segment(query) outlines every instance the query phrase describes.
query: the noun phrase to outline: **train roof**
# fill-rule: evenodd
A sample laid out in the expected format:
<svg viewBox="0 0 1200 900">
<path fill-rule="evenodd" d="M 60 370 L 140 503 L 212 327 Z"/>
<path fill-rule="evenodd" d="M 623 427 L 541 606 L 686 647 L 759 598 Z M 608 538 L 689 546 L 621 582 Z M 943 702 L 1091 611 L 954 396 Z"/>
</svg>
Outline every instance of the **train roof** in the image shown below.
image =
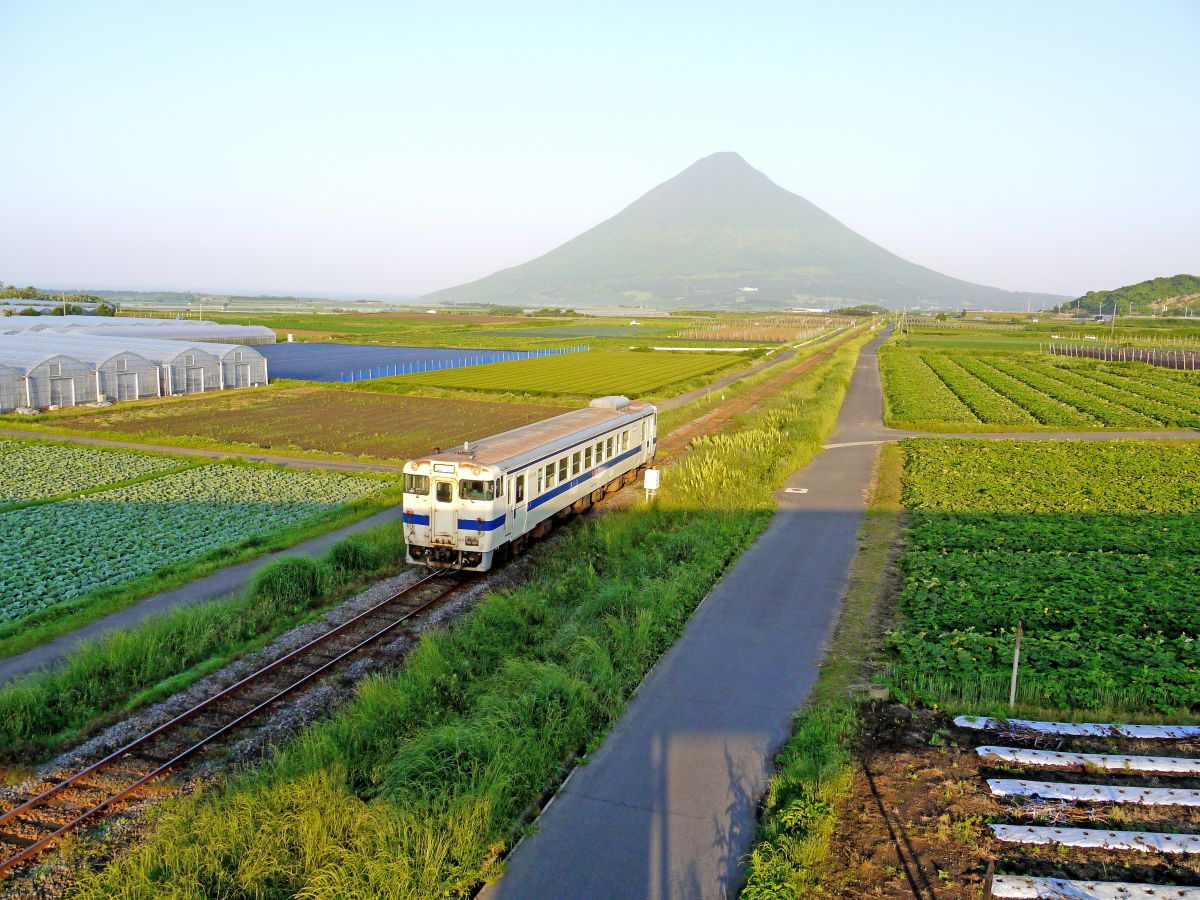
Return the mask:
<svg viewBox="0 0 1200 900">
<path fill-rule="evenodd" d="M 422 460 L 462 463 L 511 469 L 561 451 L 577 443 L 624 423 L 637 421 L 656 409 L 650 404 L 640 401 L 628 401 L 623 398 L 600 398 L 587 408 L 568 412 L 469 443 L 467 449 L 461 448 L 421 457 Z"/>
</svg>

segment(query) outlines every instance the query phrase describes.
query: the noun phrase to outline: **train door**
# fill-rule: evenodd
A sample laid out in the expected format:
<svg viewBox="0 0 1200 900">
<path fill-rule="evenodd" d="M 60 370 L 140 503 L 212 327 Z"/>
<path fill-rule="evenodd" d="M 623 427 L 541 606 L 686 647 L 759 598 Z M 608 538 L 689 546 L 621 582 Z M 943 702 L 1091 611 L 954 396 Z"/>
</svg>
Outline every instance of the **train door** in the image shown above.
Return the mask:
<svg viewBox="0 0 1200 900">
<path fill-rule="evenodd" d="M 509 490 L 512 506 L 511 525 L 507 532 L 514 537 L 519 536 L 525 532 L 526 528 L 527 508 L 526 485 L 526 474 L 523 473 L 510 479 Z"/>
<path fill-rule="evenodd" d="M 431 544 L 456 545 L 457 519 L 457 507 L 455 499 L 455 483 L 450 480 L 437 479 L 434 485 L 434 501 L 431 508 Z"/>
</svg>

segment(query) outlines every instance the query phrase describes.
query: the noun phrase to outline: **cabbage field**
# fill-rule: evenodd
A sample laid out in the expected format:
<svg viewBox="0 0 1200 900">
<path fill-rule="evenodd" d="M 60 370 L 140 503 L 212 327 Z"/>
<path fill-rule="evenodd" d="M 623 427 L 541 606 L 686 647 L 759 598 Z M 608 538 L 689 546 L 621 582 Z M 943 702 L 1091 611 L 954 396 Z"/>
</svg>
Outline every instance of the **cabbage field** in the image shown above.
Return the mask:
<svg viewBox="0 0 1200 900">
<path fill-rule="evenodd" d="M 183 464 L 172 458 L 76 449 L 42 444 L 0 445 L 0 476 L 7 500 L 81 493 L 64 500 L 0 510 L 0 622 L 12 621 L 80 597 L 96 589 L 122 584 L 171 564 L 193 559 L 217 548 L 275 532 L 383 489 L 389 482 L 369 477 L 216 463 L 180 468 Z M 11 473 L 24 473 L 24 486 L 12 487 Z M 38 462 L 46 464 L 43 473 L 35 469 Z M 104 489 L 103 480 L 118 486 Z"/>
<path fill-rule="evenodd" d="M 16 502 L 38 500 L 91 489 L 180 468 L 186 464 L 170 457 L 124 452 L 115 452 L 49 444 L 0 441 L 0 506 Z"/>
</svg>

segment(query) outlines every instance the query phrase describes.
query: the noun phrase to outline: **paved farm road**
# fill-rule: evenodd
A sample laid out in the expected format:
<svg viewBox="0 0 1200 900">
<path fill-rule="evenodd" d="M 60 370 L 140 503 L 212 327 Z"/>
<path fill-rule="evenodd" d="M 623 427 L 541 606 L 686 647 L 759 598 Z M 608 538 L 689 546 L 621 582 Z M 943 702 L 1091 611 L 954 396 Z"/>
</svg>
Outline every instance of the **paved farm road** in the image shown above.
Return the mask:
<svg viewBox="0 0 1200 900">
<path fill-rule="evenodd" d="M 777 511 L 770 525 L 699 606 L 684 633 L 644 681 L 623 716 L 588 764 L 577 768 L 539 819 L 537 831 L 514 848 L 506 875 L 483 892 L 488 900 L 516 898 L 697 898 L 730 896 L 741 885 L 741 861 L 755 836 L 757 807 L 771 772 L 769 762 L 789 736 L 793 713 L 807 698 L 838 615 L 879 443 L 912 435 L 882 426 L 882 395 L 875 351 L 882 337 L 863 349 L 832 439 L 808 466 L 792 475 L 777 496 Z M 1200 438 L 1196 432 L 1054 433 L 967 435 L 963 437 L 1102 440 L 1120 437 Z M 787 493 L 786 488 L 806 489 L 807 493 Z"/>
</svg>

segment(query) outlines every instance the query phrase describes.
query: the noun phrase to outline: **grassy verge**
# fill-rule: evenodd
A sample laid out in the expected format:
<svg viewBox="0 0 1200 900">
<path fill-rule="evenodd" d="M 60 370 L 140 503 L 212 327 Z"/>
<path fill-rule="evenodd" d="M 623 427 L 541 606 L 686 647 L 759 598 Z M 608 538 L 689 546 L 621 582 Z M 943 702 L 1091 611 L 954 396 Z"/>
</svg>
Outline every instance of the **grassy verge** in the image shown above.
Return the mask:
<svg viewBox="0 0 1200 900">
<path fill-rule="evenodd" d="M 500 854 L 518 837 L 522 813 L 561 777 L 563 761 L 601 740 L 650 666 L 671 645 L 708 589 L 770 519 L 775 486 L 812 457 L 832 428 L 857 357 L 858 344 L 846 347 L 746 416 L 736 431 L 698 440 L 686 459 L 670 469 L 657 501 L 593 519 L 564 537 L 535 576 L 518 588 L 491 595 L 449 629 L 426 637 L 401 670 L 365 682 L 354 701 L 285 747 L 259 770 L 231 775 L 220 787 L 164 807 L 143 845 L 79 887 L 84 896 L 153 897 L 167 890 L 195 895 L 286 896 L 461 897 L 500 872 Z"/>
<path fill-rule="evenodd" d="M 904 526 L 900 490 L 903 457 L 899 445 L 885 444 L 881 449 L 866 517 L 859 534 L 859 551 L 852 566 L 844 606 L 829 652 L 807 707 L 797 716 L 794 734 L 776 761 L 777 772 L 768 789 L 758 840 L 749 858 L 742 898 L 800 898 L 823 892 L 822 885 L 830 879 L 828 856 L 838 810 L 850 791 L 853 774 L 853 754 L 859 727 L 858 713 L 850 695 L 859 681 L 868 674 L 881 643 L 889 597 L 895 586 L 895 563 Z"/>
<path fill-rule="evenodd" d="M 64 669 L 23 677 L 0 689 L 0 761 L 40 759 L 130 710 L 166 697 L 244 653 L 266 643 L 284 631 L 350 593 L 367 580 L 395 572 L 404 565 L 404 544 L 400 525 L 387 524 L 341 539 L 322 558 L 284 557 L 263 568 L 243 596 L 181 608 L 132 628 L 86 643 L 73 653 Z"/>
</svg>

